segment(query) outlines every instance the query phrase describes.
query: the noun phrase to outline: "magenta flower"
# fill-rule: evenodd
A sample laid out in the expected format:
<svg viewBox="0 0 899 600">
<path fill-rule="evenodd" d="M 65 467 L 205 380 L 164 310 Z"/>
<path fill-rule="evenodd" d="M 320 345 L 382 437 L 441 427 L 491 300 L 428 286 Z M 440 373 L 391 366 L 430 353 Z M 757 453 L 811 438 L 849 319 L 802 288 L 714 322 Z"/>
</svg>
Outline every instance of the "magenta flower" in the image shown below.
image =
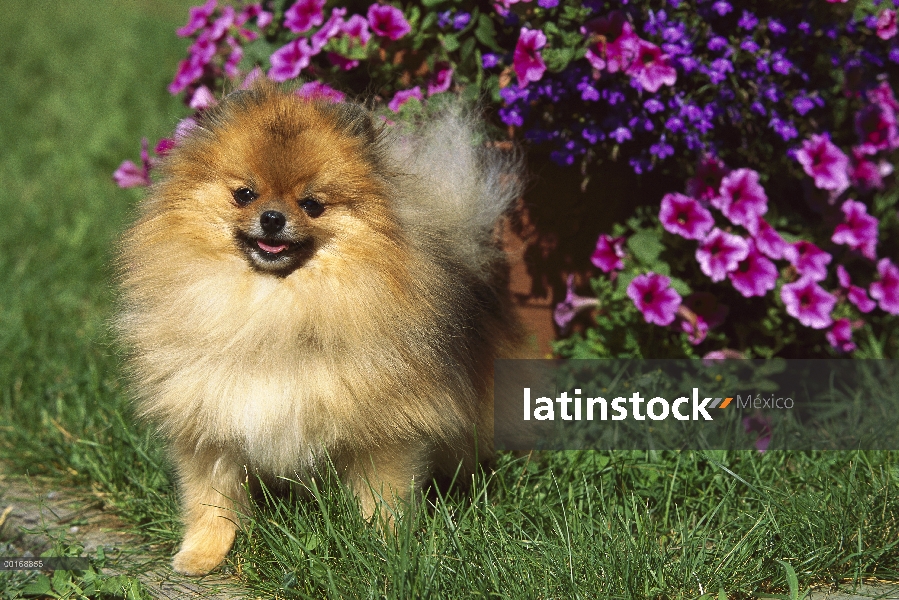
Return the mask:
<svg viewBox="0 0 899 600">
<path fill-rule="evenodd" d="M 345 71 L 351 70 L 359 65 L 359 61 L 347 58 L 339 54 L 332 52 L 328 52 L 327 57 L 330 62 L 341 69 Z"/>
<path fill-rule="evenodd" d="M 852 342 L 852 322 L 846 318 L 841 318 L 836 320 L 830 330 L 826 333 L 826 337 L 831 346 L 843 353 L 850 352 L 856 349 L 856 345 Z"/>
<path fill-rule="evenodd" d="M 613 238 L 605 234 L 601 234 L 598 239 L 595 249 L 591 257 L 591 262 L 605 273 L 623 269 L 624 265 L 622 260 L 625 255 L 623 248 L 625 238 L 621 237 Z"/>
<path fill-rule="evenodd" d="M 654 93 L 663 85 L 671 86 L 675 85 L 677 74 L 675 68 L 670 65 L 669 57 L 656 45 L 644 40 L 638 40 L 636 55 L 626 69 L 626 74 L 630 75 L 635 82 L 646 91 Z"/>
<path fill-rule="evenodd" d="M 204 62 L 199 55 L 193 54 L 187 59 L 180 61 L 175 77 L 168 87 L 169 94 L 175 95 L 187 88 L 191 84 L 199 79 L 203 76 L 204 68 L 208 61 Z"/>
<path fill-rule="evenodd" d="M 749 252 L 746 258 L 739 263 L 736 269 L 727 274 L 734 287 L 745 297 L 764 296 L 769 291 L 775 289 L 778 272 L 774 264 L 757 250 L 751 239 L 749 245 Z"/>
<path fill-rule="evenodd" d="M 138 167 L 135 163 L 129 160 L 123 161 L 119 167 L 113 174 L 113 178 L 116 184 L 121 188 L 144 187 L 151 185 L 151 181 L 149 176 L 149 172 L 152 165 L 149 155 L 148 140 L 143 138 L 141 144 L 141 158 L 142 166 Z"/>
<path fill-rule="evenodd" d="M 317 25 L 321 25 L 324 20 L 323 10 L 327 0 L 297 0 L 284 14 L 284 26 L 294 33 L 302 33 Z"/>
<path fill-rule="evenodd" d="M 754 416 L 744 417 L 742 421 L 744 429 L 747 433 L 757 433 L 758 435 L 754 445 L 759 453 L 765 453 L 770 444 L 772 434 L 771 431 L 771 422 L 769 417 L 758 415 L 752 415 Z"/>
<path fill-rule="evenodd" d="M 520 88 L 526 87 L 529 82 L 540 80 L 547 69 L 539 50 L 546 45 L 546 35 L 540 30 L 531 30 L 522 26 L 513 56 L 513 67 L 517 76 Z"/>
<path fill-rule="evenodd" d="M 714 220 L 710 212 L 704 208 L 694 199 L 679 193 L 669 193 L 664 196 L 661 203 L 659 218 L 663 226 L 667 231 L 688 239 L 703 239 L 714 225 Z"/>
<path fill-rule="evenodd" d="M 700 316 L 694 314 L 692 320 L 684 315 L 686 306 L 682 305 L 678 309 L 678 313 L 681 318 L 679 323 L 681 331 L 688 335 L 688 341 L 693 345 L 697 345 L 704 341 L 709 330 L 709 324 Z"/>
<path fill-rule="evenodd" d="M 781 298 L 785 305 L 787 313 L 791 316 L 799 320 L 802 325 L 816 329 L 822 329 L 830 326 L 833 321 L 830 315 L 836 303 L 836 298 L 822 288 L 812 279 L 808 277 L 802 277 L 796 282 L 783 285 L 781 289 Z"/>
<path fill-rule="evenodd" d="M 866 207 L 863 203 L 851 200 L 846 200 L 841 207 L 845 219 L 843 223 L 836 226 L 832 239 L 833 243 L 847 245 L 854 250 L 861 250 L 862 255 L 871 260 L 875 260 L 878 234 L 878 220 L 867 213 Z"/>
<path fill-rule="evenodd" d="M 215 105 L 217 101 L 211 91 L 204 85 L 200 85 L 194 92 L 189 103 L 189 107 L 195 110 L 204 110 Z"/>
<path fill-rule="evenodd" d="M 429 96 L 435 94 L 445 92 L 450 88 L 452 81 L 453 70 L 450 63 L 446 62 L 438 62 L 435 66 L 435 73 L 428 85 L 427 92 Z"/>
<path fill-rule="evenodd" d="M 749 252 L 749 244 L 745 239 L 739 236 L 727 233 L 718 228 L 714 228 L 697 249 L 695 256 L 703 273 L 716 282 L 724 280 L 730 272 L 734 271 L 747 256 Z"/>
<path fill-rule="evenodd" d="M 875 102 L 864 107 L 856 114 L 855 123 L 856 132 L 862 142 L 858 148 L 862 153 L 870 155 L 882 150 L 890 150 L 899 147 L 899 129 L 896 118 L 895 110 L 888 105 L 883 103 Z"/>
<path fill-rule="evenodd" d="M 719 158 L 711 155 L 705 155 L 700 162 L 697 168 L 695 176 L 687 181 L 686 190 L 688 195 L 701 201 L 710 201 L 718 195 L 723 177 L 729 173 L 729 170 Z"/>
<path fill-rule="evenodd" d="M 575 293 L 573 288 L 574 276 L 570 275 L 567 282 L 567 290 L 565 299 L 555 307 L 553 314 L 554 321 L 560 329 L 564 330 L 579 312 L 588 308 L 593 307 L 598 305 L 598 299 L 580 296 Z"/>
<path fill-rule="evenodd" d="M 866 153 L 862 147 L 856 147 L 852 149 L 852 159 L 849 176 L 852 184 L 863 191 L 867 191 L 877 189 L 883 189 L 883 178 L 892 173 L 892 165 L 886 161 L 882 161 L 878 164 L 868 159 Z"/>
<path fill-rule="evenodd" d="M 189 16 L 187 24 L 183 27 L 177 30 L 176 33 L 179 37 L 188 37 L 207 25 L 209 18 L 213 13 L 217 4 L 217 0 L 209 0 L 202 6 L 189 8 Z"/>
<path fill-rule="evenodd" d="M 654 273 L 647 273 L 636 277 L 629 285 L 627 289 L 627 294 L 642 313 L 646 322 L 664 326 L 670 325 L 674 320 L 681 302 L 681 297 L 670 285 L 670 279 L 666 276 Z"/>
<path fill-rule="evenodd" d="M 758 232 L 759 220 L 767 211 L 767 196 L 763 188 L 759 183 L 759 175 L 755 170 L 742 168 L 733 171 L 722 178 L 719 193 L 711 202 L 713 206 L 720 209 L 727 218 L 733 223 L 745 227 L 750 234 L 755 236 Z"/>
<path fill-rule="evenodd" d="M 314 100 L 323 100 L 329 102 L 343 102 L 345 99 L 345 94 L 331 87 L 324 83 L 317 81 L 312 81 L 304 84 L 296 91 L 297 96 L 305 99 Z"/>
<path fill-rule="evenodd" d="M 273 13 L 263 10 L 262 3 L 255 3 L 245 7 L 238 16 L 235 22 L 239 25 L 242 25 L 251 19 L 255 17 L 257 26 L 260 29 L 264 29 L 273 21 Z"/>
<path fill-rule="evenodd" d="M 358 39 L 362 46 L 366 45 L 370 38 L 370 34 L 368 21 L 360 15 L 355 15 L 355 14 L 343 23 L 342 29 L 345 34 L 351 37 Z"/>
<path fill-rule="evenodd" d="M 826 278 L 827 274 L 827 265 L 832 261 L 832 256 L 828 253 L 822 250 L 810 242 L 801 240 L 791 245 L 794 250 L 787 258 L 801 276 L 809 278 L 814 281 L 820 281 Z"/>
<path fill-rule="evenodd" d="M 870 296 L 878 301 L 880 308 L 886 312 L 893 315 L 899 315 L 899 268 L 887 258 L 883 258 L 877 263 L 877 268 L 880 279 L 872 283 L 869 288 Z"/>
<path fill-rule="evenodd" d="M 878 16 L 876 27 L 876 34 L 880 39 L 887 40 L 895 36 L 897 32 L 897 16 L 895 11 L 890 9 L 882 9 Z"/>
<path fill-rule="evenodd" d="M 641 40 L 633 31 L 631 24 L 625 21 L 621 25 L 621 33 L 613 42 L 606 44 L 605 51 L 605 61 L 607 70 L 612 73 L 620 71 L 625 72 L 636 59 L 639 53 Z"/>
<path fill-rule="evenodd" d="M 387 38 L 394 41 L 403 37 L 411 31 L 411 27 L 404 17 L 401 10 L 393 6 L 373 4 L 369 8 L 367 13 L 368 21 L 372 31 L 376 34 Z"/>
<path fill-rule="evenodd" d="M 796 157 L 807 174 L 814 179 L 817 188 L 841 192 L 849 186 L 848 175 L 849 159 L 843 152 L 831 142 L 828 134 L 821 135 L 815 134 L 802 143 L 802 148 L 796 151 Z"/>
<path fill-rule="evenodd" d="M 837 274 L 840 286 L 845 290 L 848 300 L 858 308 L 863 313 L 868 313 L 876 307 L 876 302 L 870 299 L 865 289 L 851 284 L 850 276 L 843 265 L 837 265 Z"/>
<path fill-rule="evenodd" d="M 753 239 L 758 250 L 768 258 L 776 260 L 785 259 L 791 256 L 795 256 L 796 252 L 792 245 L 787 243 L 774 228 L 763 219 L 759 219 L 758 224 L 758 230 Z"/>
<path fill-rule="evenodd" d="M 276 51 L 270 56 L 271 68 L 268 73 L 268 77 L 274 81 L 281 82 L 296 78 L 304 68 L 308 66 L 314 53 L 306 38 L 299 38 L 287 44 Z"/>
<path fill-rule="evenodd" d="M 312 47 L 315 53 L 318 53 L 327 43 L 332 38 L 342 33 L 343 17 L 348 10 L 344 8 L 334 8 L 331 15 L 321 28 L 310 37 Z"/>
<path fill-rule="evenodd" d="M 414 98 L 420 101 L 424 101 L 420 86 L 415 86 L 414 88 L 407 90 L 403 90 L 396 92 L 393 99 L 388 104 L 388 108 L 394 112 L 398 112 L 401 106 L 410 100 Z"/>
</svg>

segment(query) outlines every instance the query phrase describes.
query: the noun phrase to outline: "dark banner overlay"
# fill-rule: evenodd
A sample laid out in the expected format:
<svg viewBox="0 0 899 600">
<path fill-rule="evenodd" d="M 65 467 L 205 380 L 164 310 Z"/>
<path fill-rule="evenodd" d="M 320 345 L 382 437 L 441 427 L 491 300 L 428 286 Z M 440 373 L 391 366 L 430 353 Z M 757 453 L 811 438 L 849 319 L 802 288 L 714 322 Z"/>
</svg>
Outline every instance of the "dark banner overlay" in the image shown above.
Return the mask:
<svg viewBox="0 0 899 600">
<path fill-rule="evenodd" d="M 687 449 L 830 450 L 878 449 L 899 450 L 899 360 L 668 360 L 612 359 L 608 360 L 496 360 L 495 365 L 495 443 L 498 450 L 574 449 Z"/>
</svg>

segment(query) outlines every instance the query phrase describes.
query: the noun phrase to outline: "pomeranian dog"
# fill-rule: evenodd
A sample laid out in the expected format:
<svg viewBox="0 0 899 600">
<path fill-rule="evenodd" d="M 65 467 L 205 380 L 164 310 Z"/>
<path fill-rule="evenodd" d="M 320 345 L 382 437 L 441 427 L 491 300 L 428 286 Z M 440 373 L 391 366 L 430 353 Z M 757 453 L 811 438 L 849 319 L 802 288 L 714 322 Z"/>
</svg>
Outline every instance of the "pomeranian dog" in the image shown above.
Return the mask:
<svg viewBox="0 0 899 600">
<path fill-rule="evenodd" d="M 358 104 L 309 101 L 270 83 L 233 93 L 203 115 L 160 164 L 161 177 L 139 206 L 136 221 L 120 242 L 122 309 L 116 323 L 127 347 L 139 414 L 154 422 L 169 444 L 180 487 L 185 532 L 172 566 L 181 574 L 202 575 L 218 566 L 232 546 L 248 473 L 296 479 L 330 461 L 356 496 L 364 515 L 387 518 L 435 473 L 469 467 L 493 452 L 493 359 L 521 356 L 524 343 L 505 282 L 506 262 L 494 226 L 521 191 L 520 163 L 512 153 L 488 149 L 473 119 L 454 109 L 414 126 L 387 126 Z"/>
</svg>

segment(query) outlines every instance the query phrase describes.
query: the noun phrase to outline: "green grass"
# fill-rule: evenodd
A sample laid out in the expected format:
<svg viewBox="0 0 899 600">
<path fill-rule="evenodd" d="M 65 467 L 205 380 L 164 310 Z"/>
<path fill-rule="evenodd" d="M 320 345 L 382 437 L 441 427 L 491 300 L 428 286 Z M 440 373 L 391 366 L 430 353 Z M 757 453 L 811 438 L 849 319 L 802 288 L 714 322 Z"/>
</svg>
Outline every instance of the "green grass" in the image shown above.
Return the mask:
<svg viewBox="0 0 899 600">
<path fill-rule="evenodd" d="M 527 459 L 503 455 L 493 471 L 479 474 L 469 485 L 430 494 L 406 513 L 396 538 L 385 539 L 363 520 L 339 486 L 325 486 L 307 499 L 263 498 L 226 565 L 262 596 L 319 598 L 327 595 L 357 597 L 691 597 L 723 591 L 731 597 L 773 593 L 794 597 L 810 585 L 872 577 L 899 580 L 899 452 L 804 453 L 583 453 L 548 453 Z M 110 266 L 113 245 L 141 193 L 116 189 L 109 176 L 123 158 L 137 159 L 140 137 L 153 141 L 168 133 L 185 110 L 164 90 L 186 45 L 173 32 L 185 19 L 188 2 L 104 4 L 82 0 L 36 5 L 19 0 L 6 2 L 0 24 L 0 142 L 0 440 L 0 458 L 9 470 L 43 474 L 100 493 L 167 556 L 179 538 L 175 493 L 160 442 L 129 417 L 117 346 L 107 330 L 115 295 Z M 35 578 L 0 573 L 0 593 L 16 598 Z"/>
</svg>

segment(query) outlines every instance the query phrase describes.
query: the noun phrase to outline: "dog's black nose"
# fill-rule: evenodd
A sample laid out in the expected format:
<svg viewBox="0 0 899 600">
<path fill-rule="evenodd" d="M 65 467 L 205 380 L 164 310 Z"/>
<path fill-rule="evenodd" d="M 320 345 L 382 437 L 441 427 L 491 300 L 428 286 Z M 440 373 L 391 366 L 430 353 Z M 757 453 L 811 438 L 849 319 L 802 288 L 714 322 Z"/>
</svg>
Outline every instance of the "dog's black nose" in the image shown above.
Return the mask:
<svg viewBox="0 0 899 600">
<path fill-rule="evenodd" d="M 260 217 L 260 224 L 263 231 L 268 234 L 275 234 L 280 232 L 284 227 L 286 223 L 286 218 L 281 212 L 270 210 L 262 213 Z"/>
</svg>

